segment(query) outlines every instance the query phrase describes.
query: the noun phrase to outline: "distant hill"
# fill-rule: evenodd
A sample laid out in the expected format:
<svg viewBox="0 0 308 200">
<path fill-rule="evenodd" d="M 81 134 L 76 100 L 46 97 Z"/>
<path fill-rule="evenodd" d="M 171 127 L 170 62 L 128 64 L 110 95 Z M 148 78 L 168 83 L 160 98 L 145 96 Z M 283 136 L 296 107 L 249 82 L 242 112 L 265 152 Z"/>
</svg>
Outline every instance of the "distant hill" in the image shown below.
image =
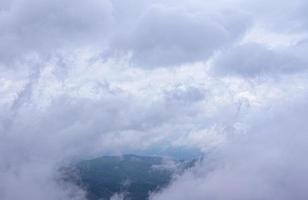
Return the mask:
<svg viewBox="0 0 308 200">
<path fill-rule="evenodd" d="M 90 160 L 83 161 L 76 164 L 75 167 L 70 169 L 70 180 L 75 182 L 82 187 L 86 189 L 88 200 L 99 200 L 110 199 L 113 195 L 118 194 L 123 195 L 125 200 L 144 200 L 148 199 L 149 193 L 155 191 L 159 190 L 167 185 L 175 174 L 183 172 L 183 170 L 194 165 L 195 160 L 189 161 L 180 161 L 168 159 L 160 157 L 152 157 L 132 155 L 126 155 L 122 156 L 105 156 Z"/>
</svg>

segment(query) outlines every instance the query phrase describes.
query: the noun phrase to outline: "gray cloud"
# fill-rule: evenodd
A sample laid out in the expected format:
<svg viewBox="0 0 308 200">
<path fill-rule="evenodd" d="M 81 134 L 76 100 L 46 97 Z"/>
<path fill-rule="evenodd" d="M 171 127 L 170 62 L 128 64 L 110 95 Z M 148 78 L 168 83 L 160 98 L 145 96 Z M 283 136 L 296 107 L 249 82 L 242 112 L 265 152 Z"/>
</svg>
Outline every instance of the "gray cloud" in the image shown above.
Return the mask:
<svg viewBox="0 0 308 200">
<path fill-rule="evenodd" d="M 294 49 L 296 53 L 296 47 L 293 47 L 292 50 L 280 50 L 270 49 L 262 45 L 254 44 L 243 44 L 229 49 L 224 52 L 214 61 L 213 66 L 213 71 L 220 74 L 229 75 L 240 75 L 249 77 L 264 76 L 272 77 L 277 75 L 284 74 L 292 74 L 305 71 L 307 68 L 307 60 L 299 55 L 291 51 Z"/>
<path fill-rule="evenodd" d="M 151 67 L 177 65 L 190 62 L 203 61 L 213 54 L 217 50 L 229 44 L 240 37 L 246 30 L 250 21 L 248 16 L 242 13 L 238 13 L 233 11 L 225 12 L 219 11 L 215 12 L 208 10 L 199 10 L 195 11 L 188 10 L 177 5 L 170 6 L 158 5 L 153 5 L 148 8 L 137 18 L 135 23 L 124 32 L 120 33 L 114 40 L 112 47 L 114 52 L 125 53 L 132 53 L 132 62 L 138 66 Z M 228 18 L 223 17 L 227 14 Z"/>
<path fill-rule="evenodd" d="M 254 19 L 254 22 L 259 26 L 261 26 L 268 30 L 281 33 L 289 33 L 293 32 L 294 33 L 304 31 L 307 29 L 307 14 L 305 11 L 307 7 L 307 2 L 302 0 L 298 0 L 290 1 L 285 0 L 277 1 L 279 0 L 267 1 L 256 1 L 234 0 L 229 1 L 225 1 L 226 4 L 230 4 L 233 3 L 237 7 L 242 9 L 251 14 Z"/>
<path fill-rule="evenodd" d="M 47 55 L 63 48 L 78 48 L 81 46 L 90 46 L 101 41 L 105 36 L 110 28 L 110 24 L 112 20 L 112 4 L 108 1 L 99 1 L 93 0 L 85 2 L 83 1 L 39 1 L 33 0 L 29 1 L 19 0 L 15 0 L 8 3 L 4 3 L 0 18 L 0 24 L 2 28 L 0 32 L 0 41 L 2 45 L 0 52 L 2 62 L 11 62 L 22 57 L 27 56 L 32 54 Z"/>
<path fill-rule="evenodd" d="M 280 34 L 289 39 L 293 33 L 303 33 L 306 29 L 306 18 L 299 5 L 306 5 L 305 1 L 298 1 L 296 5 L 284 1 L 276 12 L 272 13 L 278 2 L 264 3 L 221 0 L 213 3 L 201 1 L 145 1 L 141 0 L 83 1 L 16 0 L 0 2 L 0 178 L 0 198 L 4 200 L 35 199 L 84 200 L 84 192 L 81 188 L 59 181 L 58 168 L 73 160 L 89 156 L 100 155 L 105 152 L 122 153 L 131 150 L 140 150 L 163 143 L 179 147 L 195 147 L 213 157 L 214 163 L 206 162 L 180 177 L 162 193 L 154 195 L 153 199 L 276 199 L 306 199 L 307 195 L 303 188 L 306 184 L 307 165 L 304 159 L 307 150 L 305 117 L 307 113 L 306 104 L 307 79 L 306 62 L 307 39 L 305 35 L 293 44 L 271 48 L 266 44 L 257 44 L 253 41 L 245 42 L 245 36 L 266 21 L 269 25 L 263 27 L 269 33 Z M 255 81 L 254 77 L 270 77 Z M 299 26 L 289 26 L 295 20 Z M 259 12 L 260 7 L 267 7 L 263 12 Z M 300 96 L 303 102 L 295 101 Z M 276 76 L 283 77 L 273 81 Z M 271 117 L 264 117 L 265 113 Z"/>
<path fill-rule="evenodd" d="M 0 33 L 0 37 L 3 48 L 1 48 L 1 61 L 5 63 L 14 61 L 21 57 L 38 54 L 45 55 L 65 49 L 69 50 L 84 47 L 95 48 L 102 51 L 103 55 L 114 56 L 131 54 L 133 65 L 145 67 L 166 66 L 205 60 L 216 50 L 228 44 L 241 37 L 251 23 L 247 14 L 232 10 L 227 11 L 206 9 L 205 6 L 198 9 L 188 9 L 172 1 L 167 4 L 160 2 L 153 2 L 145 3 L 141 1 L 134 1 L 126 3 L 115 1 L 100 1 L 92 0 L 87 2 L 77 1 L 34 1 L 27 2 L 20 0 L 16 0 L 2 5 L 0 24 L 3 28 Z M 136 8 L 131 6 L 132 3 L 137 4 Z M 228 18 L 223 17 L 228 14 Z"/>
</svg>

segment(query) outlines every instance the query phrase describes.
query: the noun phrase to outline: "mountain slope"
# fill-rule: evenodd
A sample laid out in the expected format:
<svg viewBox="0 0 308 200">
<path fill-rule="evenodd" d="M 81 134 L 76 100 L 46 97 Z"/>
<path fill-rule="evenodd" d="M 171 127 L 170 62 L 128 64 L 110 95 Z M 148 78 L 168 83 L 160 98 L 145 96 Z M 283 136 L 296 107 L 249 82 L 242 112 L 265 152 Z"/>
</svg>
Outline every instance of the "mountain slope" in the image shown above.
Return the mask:
<svg viewBox="0 0 308 200">
<path fill-rule="evenodd" d="M 144 200 L 148 199 L 149 193 L 160 189 L 166 186 L 172 178 L 175 173 L 180 173 L 185 169 L 192 166 L 194 161 L 186 162 L 167 159 L 159 157 L 151 157 L 131 155 L 126 155 L 122 156 L 105 156 L 91 160 L 82 161 L 77 164 L 74 171 L 76 172 L 78 179 L 73 179 L 79 185 L 86 189 L 88 200 L 110 199 L 114 194 L 120 194 L 124 196 L 124 199 L 137 200 Z"/>
</svg>

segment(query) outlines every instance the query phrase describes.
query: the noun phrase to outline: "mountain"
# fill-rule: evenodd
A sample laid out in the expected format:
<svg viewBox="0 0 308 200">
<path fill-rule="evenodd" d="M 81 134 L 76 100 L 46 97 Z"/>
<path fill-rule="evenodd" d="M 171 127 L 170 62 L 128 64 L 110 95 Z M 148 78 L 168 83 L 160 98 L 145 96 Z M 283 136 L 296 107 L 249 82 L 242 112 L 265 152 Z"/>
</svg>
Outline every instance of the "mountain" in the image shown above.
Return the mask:
<svg viewBox="0 0 308 200">
<path fill-rule="evenodd" d="M 167 159 L 160 157 L 154 157 L 131 155 L 124 155 L 122 156 L 105 156 L 90 160 L 81 161 L 74 166 L 74 170 L 70 169 L 71 172 L 74 171 L 74 173 L 70 173 L 70 181 L 73 181 L 82 187 L 87 191 L 87 196 L 89 200 L 97 200 L 110 199 L 113 195 L 118 194 L 122 195 L 125 200 L 147 200 L 150 192 L 158 191 L 169 183 L 173 176 L 182 172 L 194 164 L 195 160 L 189 161 Z"/>
</svg>

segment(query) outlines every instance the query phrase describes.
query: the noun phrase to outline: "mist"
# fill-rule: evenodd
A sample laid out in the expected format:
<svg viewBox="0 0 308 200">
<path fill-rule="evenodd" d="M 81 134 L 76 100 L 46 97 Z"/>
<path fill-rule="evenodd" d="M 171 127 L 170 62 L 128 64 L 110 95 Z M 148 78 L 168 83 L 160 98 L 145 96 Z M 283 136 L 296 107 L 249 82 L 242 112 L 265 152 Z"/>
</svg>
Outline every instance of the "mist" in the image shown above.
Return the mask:
<svg viewBox="0 0 308 200">
<path fill-rule="evenodd" d="M 189 199 L 230 200 L 307 199 L 308 163 L 305 158 L 308 152 L 307 100 L 308 96 L 307 18 L 306 9 L 308 5 L 304 0 L 288 1 L 249 1 L 235 0 L 203 1 L 195 0 L 191 1 L 95 0 L 84 1 L 78 0 L 53 1 L 49 0 L 2 0 L 0 6 L 0 199 L 7 200 L 31 199 L 60 200 L 87 200 L 86 189 L 62 180 L 61 168 L 84 159 L 109 154 L 121 155 L 133 152 L 146 152 L 166 146 L 177 149 L 197 149 L 204 157 L 196 165 L 179 176 L 174 177 L 167 187 L 150 195 L 151 200 Z M 110 199 L 126 199 L 124 194 L 116 194 Z"/>
</svg>

